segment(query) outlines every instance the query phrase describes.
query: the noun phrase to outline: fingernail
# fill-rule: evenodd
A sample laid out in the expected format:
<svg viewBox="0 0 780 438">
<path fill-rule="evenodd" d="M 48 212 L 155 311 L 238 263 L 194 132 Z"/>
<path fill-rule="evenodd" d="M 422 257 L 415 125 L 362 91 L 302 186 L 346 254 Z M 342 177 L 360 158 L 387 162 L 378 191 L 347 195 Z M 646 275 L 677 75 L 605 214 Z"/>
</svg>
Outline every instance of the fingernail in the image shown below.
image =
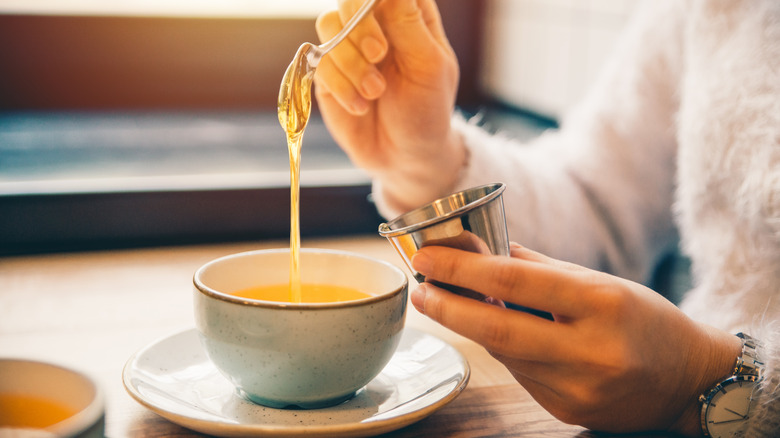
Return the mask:
<svg viewBox="0 0 780 438">
<path fill-rule="evenodd" d="M 361 85 L 365 96 L 369 98 L 375 98 L 381 95 L 385 88 L 385 83 L 384 79 L 378 72 L 373 72 L 369 74 L 362 80 Z"/>
<path fill-rule="evenodd" d="M 433 267 L 433 261 L 431 257 L 424 253 L 418 252 L 413 255 L 411 260 L 412 266 L 416 271 L 424 275 L 428 275 L 431 271 Z"/>
<path fill-rule="evenodd" d="M 378 39 L 371 37 L 366 37 L 361 41 L 360 45 L 362 52 L 364 56 L 369 62 L 374 63 L 381 61 L 385 54 L 385 47 Z"/>
<path fill-rule="evenodd" d="M 369 107 L 369 103 L 364 98 L 360 97 L 356 97 L 353 101 L 351 107 L 353 114 L 359 115 L 363 115 L 368 111 Z"/>
<path fill-rule="evenodd" d="M 504 302 L 503 301 L 493 297 L 487 296 L 484 300 L 485 303 L 493 305 L 502 308 L 506 308 L 506 306 Z"/>
<path fill-rule="evenodd" d="M 424 309 L 426 293 L 427 293 L 427 285 L 423 283 L 418 286 L 411 294 L 411 301 L 414 306 L 419 312 L 423 314 L 425 313 Z"/>
</svg>

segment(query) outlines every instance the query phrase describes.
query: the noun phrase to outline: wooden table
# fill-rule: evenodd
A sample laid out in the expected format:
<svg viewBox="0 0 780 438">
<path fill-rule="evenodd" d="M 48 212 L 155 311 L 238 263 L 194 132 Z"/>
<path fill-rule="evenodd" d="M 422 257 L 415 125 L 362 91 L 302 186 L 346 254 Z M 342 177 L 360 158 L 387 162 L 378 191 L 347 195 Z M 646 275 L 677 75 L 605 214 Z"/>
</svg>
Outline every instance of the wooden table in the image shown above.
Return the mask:
<svg viewBox="0 0 780 438">
<path fill-rule="evenodd" d="M 121 380 L 122 367 L 132 354 L 148 344 L 171 334 L 194 326 L 192 313 L 191 280 L 194 271 L 205 262 L 220 256 L 247 250 L 288 246 L 286 241 L 247 242 L 247 243 L 28 256 L 0 258 L 0 356 L 29 358 L 54 362 L 81 370 L 95 377 L 106 393 L 107 409 L 106 432 L 109 437 L 188 437 L 201 435 L 169 422 L 136 402 L 126 393 Z M 458 348 L 468 359 L 472 372 L 468 387 L 456 400 L 424 420 L 388 435 L 394 437 L 458 436 L 511 436 L 588 437 L 591 433 L 581 428 L 561 423 L 541 408 L 514 380 L 505 368 L 478 345 L 434 323 L 410 307 L 406 324 L 438 336 Z M 303 240 L 303 247 L 344 249 L 383 259 L 402 267 L 401 261 L 387 242 L 378 236 L 351 237 Z"/>
</svg>

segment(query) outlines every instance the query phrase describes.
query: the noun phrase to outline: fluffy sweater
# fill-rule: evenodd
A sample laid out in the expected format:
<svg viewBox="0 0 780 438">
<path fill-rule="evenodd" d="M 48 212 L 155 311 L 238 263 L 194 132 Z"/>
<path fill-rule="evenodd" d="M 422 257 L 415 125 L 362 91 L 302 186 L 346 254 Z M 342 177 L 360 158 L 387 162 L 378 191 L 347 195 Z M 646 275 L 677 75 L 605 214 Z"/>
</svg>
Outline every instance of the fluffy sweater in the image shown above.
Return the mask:
<svg viewBox="0 0 780 438">
<path fill-rule="evenodd" d="M 751 418 L 749 437 L 780 435 L 780 324 L 780 53 L 780 3 L 776 0 L 653 0 L 639 7 L 610 63 L 584 101 L 563 119 L 560 129 L 549 132 L 527 144 L 491 133 L 456 116 L 452 123 L 462 135 L 471 155 L 455 189 L 500 181 L 507 183 L 504 199 L 511 240 L 552 256 L 644 283 L 662 254 L 679 245 L 692 262 L 693 286 L 679 305 L 690 317 L 730 332 L 744 331 L 763 341 L 766 375 L 759 412 Z M 389 218 L 398 214 L 383 199 L 381 185 L 375 181 L 374 195 L 381 213 Z"/>
</svg>

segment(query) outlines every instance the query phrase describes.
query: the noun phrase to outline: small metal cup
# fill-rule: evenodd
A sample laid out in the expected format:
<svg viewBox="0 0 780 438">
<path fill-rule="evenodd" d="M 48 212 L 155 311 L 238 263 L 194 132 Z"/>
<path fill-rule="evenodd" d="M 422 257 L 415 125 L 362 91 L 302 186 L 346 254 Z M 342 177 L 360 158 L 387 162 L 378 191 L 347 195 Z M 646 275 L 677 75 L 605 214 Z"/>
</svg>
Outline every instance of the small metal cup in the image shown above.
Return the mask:
<svg viewBox="0 0 780 438">
<path fill-rule="evenodd" d="M 410 271 L 418 282 L 424 282 L 426 278 L 411 267 L 411 258 L 422 247 L 435 245 L 451 247 L 478 253 L 508 256 L 510 250 L 502 194 L 506 188 L 504 183 L 494 183 L 458 192 L 411 211 L 379 226 L 379 234 L 387 238 L 402 258 Z M 450 285 L 440 285 L 456 293 L 478 299 L 483 299 L 484 295 L 468 290 Z"/>
</svg>

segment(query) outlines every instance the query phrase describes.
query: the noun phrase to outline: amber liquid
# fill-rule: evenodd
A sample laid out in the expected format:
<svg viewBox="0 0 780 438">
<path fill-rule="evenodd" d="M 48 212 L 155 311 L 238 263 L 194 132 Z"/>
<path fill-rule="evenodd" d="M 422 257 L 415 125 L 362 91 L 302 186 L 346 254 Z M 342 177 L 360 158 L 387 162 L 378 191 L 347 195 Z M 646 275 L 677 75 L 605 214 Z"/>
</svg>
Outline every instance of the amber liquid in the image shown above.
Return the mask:
<svg viewBox="0 0 780 438">
<path fill-rule="evenodd" d="M 17 394 L 3 394 L 0 394 L 0 427 L 23 428 L 33 428 L 42 429 L 60 422 L 76 414 L 76 412 L 68 407 L 48 399 Z"/>
<path fill-rule="evenodd" d="M 324 284 L 305 283 L 300 285 L 300 294 L 301 302 L 308 303 L 331 303 L 356 300 L 371 297 L 369 294 L 351 288 Z M 259 300 L 279 302 L 291 302 L 290 297 L 290 288 L 288 284 L 277 284 L 279 285 L 259 286 L 246 289 L 233 293 L 233 295 L 244 298 Z"/>
<path fill-rule="evenodd" d="M 300 204 L 299 200 L 300 188 L 300 168 L 301 146 L 304 131 L 309 119 L 311 108 L 311 92 L 314 70 L 309 68 L 305 55 L 305 50 L 299 50 L 286 72 L 281 86 L 278 104 L 278 115 L 280 123 L 286 132 L 289 154 L 291 182 L 290 241 L 290 269 L 289 302 L 302 303 L 300 277 Z"/>
</svg>

